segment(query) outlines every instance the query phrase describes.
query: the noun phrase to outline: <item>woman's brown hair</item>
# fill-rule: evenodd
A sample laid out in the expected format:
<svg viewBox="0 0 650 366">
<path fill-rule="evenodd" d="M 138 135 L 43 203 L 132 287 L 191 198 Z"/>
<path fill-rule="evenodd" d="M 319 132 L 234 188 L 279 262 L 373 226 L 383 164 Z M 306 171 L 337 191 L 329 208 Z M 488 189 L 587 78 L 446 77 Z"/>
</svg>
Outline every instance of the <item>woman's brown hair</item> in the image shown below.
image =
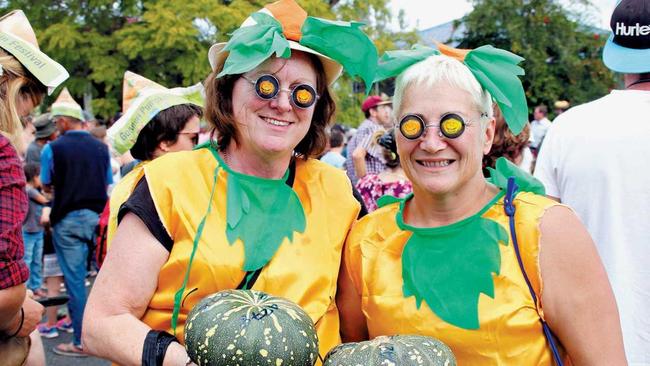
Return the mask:
<svg viewBox="0 0 650 366">
<path fill-rule="evenodd" d="M 495 104 L 494 109 L 494 116 L 496 120 L 495 134 L 491 149 L 488 154 L 483 156 L 483 172 L 485 177 L 489 176 L 488 167 L 495 168 L 496 160 L 500 157 L 504 157 L 513 162 L 522 156 L 524 150 L 528 145 L 530 133 L 530 126 L 527 124 L 519 135 L 515 135 L 511 132 L 506 123 L 502 113 L 499 107 Z"/>
<path fill-rule="evenodd" d="M 230 144 L 231 140 L 237 141 L 237 129 L 232 107 L 232 92 L 235 82 L 240 78 L 241 74 L 224 76 L 220 78 L 215 77 L 224 68 L 222 64 L 218 69 L 212 72 L 205 81 L 206 95 L 206 101 L 205 116 L 207 121 L 213 128 L 212 134 L 216 136 L 219 149 L 223 150 Z M 319 156 L 324 150 L 327 144 L 327 138 L 326 128 L 334 118 L 336 106 L 326 81 L 324 70 L 321 62 L 317 57 L 306 52 L 316 70 L 317 80 L 317 92 L 319 98 L 316 103 L 311 125 L 306 135 L 294 149 L 295 154 L 305 158 Z"/>
</svg>

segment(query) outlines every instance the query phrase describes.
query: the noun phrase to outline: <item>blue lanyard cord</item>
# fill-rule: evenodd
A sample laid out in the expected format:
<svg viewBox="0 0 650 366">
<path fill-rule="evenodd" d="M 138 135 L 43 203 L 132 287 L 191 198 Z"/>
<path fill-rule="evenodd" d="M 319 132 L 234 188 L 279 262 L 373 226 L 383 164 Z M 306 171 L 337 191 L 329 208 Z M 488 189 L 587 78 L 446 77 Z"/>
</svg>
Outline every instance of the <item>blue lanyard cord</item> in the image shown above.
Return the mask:
<svg viewBox="0 0 650 366">
<path fill-rule="evenodd" d="M 504 209 L 509 218 L 510 231 L 513 242 L 513 246 L 516 254 L 518 263 L 533 300 L 537 305 L 537 298 L 525 270 L 519 249 L 516 233 L 514 216 L 515 214 L 515 207 L 513 203 L 514 197 L 518 188 L 513 177 L 508 178 L 506 193 L 504 200 Z M 544 335 L 551 349 L 555 362 L 557 366 L 564 366 L 561 358 L 552 333 L 549 326 L 540 316 L 540 321 L 542 325 Z"/>
<path fill-rule="evenodd" d="M 193 246 L 189 261 L 186 270 L 182 287 L 174 294 L 174 307 L 171 322 L 171 327 L 172 327 L 174 336 L 176 336 L 176 328 L 182 300 L 189 278 L 191 266 L 201 237 L 203 232 L 204 226 L 207 218 L 210 213 L 216 186 L 217 178 L 220 167 L 218 165 L 214 171 L 212 188 L 208 205 L 207 210 L 199 225 L 193 242 Z"/>
</svg>

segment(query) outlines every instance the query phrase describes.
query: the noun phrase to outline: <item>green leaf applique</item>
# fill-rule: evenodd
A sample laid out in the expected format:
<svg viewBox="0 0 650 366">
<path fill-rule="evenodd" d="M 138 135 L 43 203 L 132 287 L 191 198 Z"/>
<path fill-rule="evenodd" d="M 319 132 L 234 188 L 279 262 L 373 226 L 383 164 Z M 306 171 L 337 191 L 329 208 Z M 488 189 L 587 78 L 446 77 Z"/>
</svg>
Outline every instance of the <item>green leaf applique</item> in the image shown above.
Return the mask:
<svg viewBox="0 0 650 366">
<path fill-rule="evenodd" d="M 301 29 L 303 34 L 300 43 L 340 63 L 351 76 L 359 75 L 366 85 L 366 91 L 370 92 L 377 65 L 378 54 L 374 44 L 360 28 L 364 23 L 355 22 L 333 21 L 312 17 L 307 17 Z"/>
<path fill-rule="evenodd" d="M 416 228 L 404 224 L 401 217 L 404 205 L 403 201 L 397 218 L 399 227 L 413 233 L 405 245 L 402 255 L 403 297 L 415 296 L 417 307 L 424 301 L 439 318 L 448 323 L 464 329 L 479 329 L 478 305 L 481 292 L 494 299 L 495 294 L 493 276 L 500 273 L 501 262 L 499 244 L 508 245 L 510 235 L 501 225 L 492 220 L 480 216 L 504 194 L 500 193 L 480 212 L 473 216 L 451 225 L 435 228 Z"/>
<path fill-rule="evenodd" d="M 504 190 L 507 188 L 507 181 L 509 177 L 514 177 L 516 183 L 520 192 L 531 192 L 540 195 L 545 195 L 545 188 L 543 183 L 527 172 L 521 169 L 504 157 L 500 157 L 495 164 L 495 168 L 488 168 L 490 175 L 489 182 Z"/>
<path fill-rule="evenodd" d="M 227 240 L 232 246 L 239 238 L 244 246 L 245 261 L 242 270 L 247 271 L 254 271 L 266 265 L 271 259 L 286 237 L 291 243 L 295 232 L 302 233 L 306 230 L 306 217 L 300 199 L 294 190 L 285 183 L 289 173 L 288 169 L 282 179 L 266 179 L 242 174 L 233 171 L 225 165 L 219 156 L 215 154 L 221 167 L 227 172 L 226 231 Z"/>
<path fill-rule="evenodd" d="M 233 32 L 231 38 L 223 49 L 230 52 L 224 64 L 223 70 L 219 73 L 217 77 L 232 74 L 239 74 L 247 72 L 258 66 L 275 53 L 279 57 L 286 58 L 290 57 L 291 52 L 289 44 L 287 40 L 282 33 L 282 27 L 280 23 L 268 14 L 257 12 L 250 16 L 258 23 L 251 26 L 242 27 Z"/>
</svg>

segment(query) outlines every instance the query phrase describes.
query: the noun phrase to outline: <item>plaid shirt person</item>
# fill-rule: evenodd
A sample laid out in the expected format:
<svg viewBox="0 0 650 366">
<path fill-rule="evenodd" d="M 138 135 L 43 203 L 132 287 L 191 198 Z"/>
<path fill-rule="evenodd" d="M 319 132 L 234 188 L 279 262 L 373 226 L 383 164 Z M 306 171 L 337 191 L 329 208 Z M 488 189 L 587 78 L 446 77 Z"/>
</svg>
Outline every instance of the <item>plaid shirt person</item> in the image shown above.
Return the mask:
<svg viewBox="0 0 650 366">
<path fill-rule="evenodd" d="M 21 162 L 15 150 L 7 138 L 0 134 L 0 290 L 16 286 L 27 281 L 29 274 L 28 268 L 23 260 L 24 250 L 22 235 L 22 224 L 27 214 L 28 202 L 25 190 L 25 179 Z"/>
<path fill-rule="evenodd" d="M 359 179 L 355 173 L 353 161 L 351 157 L 354 150 L 359 146 L 364 148 L 367 152 L 365 157 L 366 169 L 366 174 L 377 174 L 386 169 L 382 147 L 372 141 L 372 136 L 378 131 L 383 129 L 376 123 L 366 118 L 359 127 L 356 134 L 349 140 L 347 147 L 347 158 L 345 164 L 347 174 L 354 186 Z"/>
</svg>

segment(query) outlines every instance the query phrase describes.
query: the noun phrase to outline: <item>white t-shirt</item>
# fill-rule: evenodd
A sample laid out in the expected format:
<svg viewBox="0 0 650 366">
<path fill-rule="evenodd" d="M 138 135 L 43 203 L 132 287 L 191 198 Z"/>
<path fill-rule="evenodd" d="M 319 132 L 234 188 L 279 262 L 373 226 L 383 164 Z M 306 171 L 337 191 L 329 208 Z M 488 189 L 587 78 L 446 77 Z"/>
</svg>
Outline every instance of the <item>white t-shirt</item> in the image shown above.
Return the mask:
<svg viewBox="0 0 650 366">
<path fill-rule="evenodd" d="M 592 236 L 605 266 L 617 300 L 622 326 L 627 358 L 630 365 L 650 365 L 650 91 L 614 90 L 607 96 L 569 110 L 556 118 L 546 135 L 535 167 L 535 176 L 545 184 L 547 195 L 560 198 L 562 202 L 572 207 L 584 223 Z"/>
<path fill-rule="evenodd" d="M 543 141 L 548 128 L 553 124 L 545 117 L 540 120 L 533 120 L 530 127 L 531 131 L 530 146 L 534 148 L 538 148 Z"/>
<path fill-rule="evenodd" d="M 321 157 L 320 160 L 333 166 L 340 169 L 345 167 L 344 166 L 344 165 L 346 158 L 341 155 L 340 153 L 331 151 L 329 151 Z"/>
</svg>

